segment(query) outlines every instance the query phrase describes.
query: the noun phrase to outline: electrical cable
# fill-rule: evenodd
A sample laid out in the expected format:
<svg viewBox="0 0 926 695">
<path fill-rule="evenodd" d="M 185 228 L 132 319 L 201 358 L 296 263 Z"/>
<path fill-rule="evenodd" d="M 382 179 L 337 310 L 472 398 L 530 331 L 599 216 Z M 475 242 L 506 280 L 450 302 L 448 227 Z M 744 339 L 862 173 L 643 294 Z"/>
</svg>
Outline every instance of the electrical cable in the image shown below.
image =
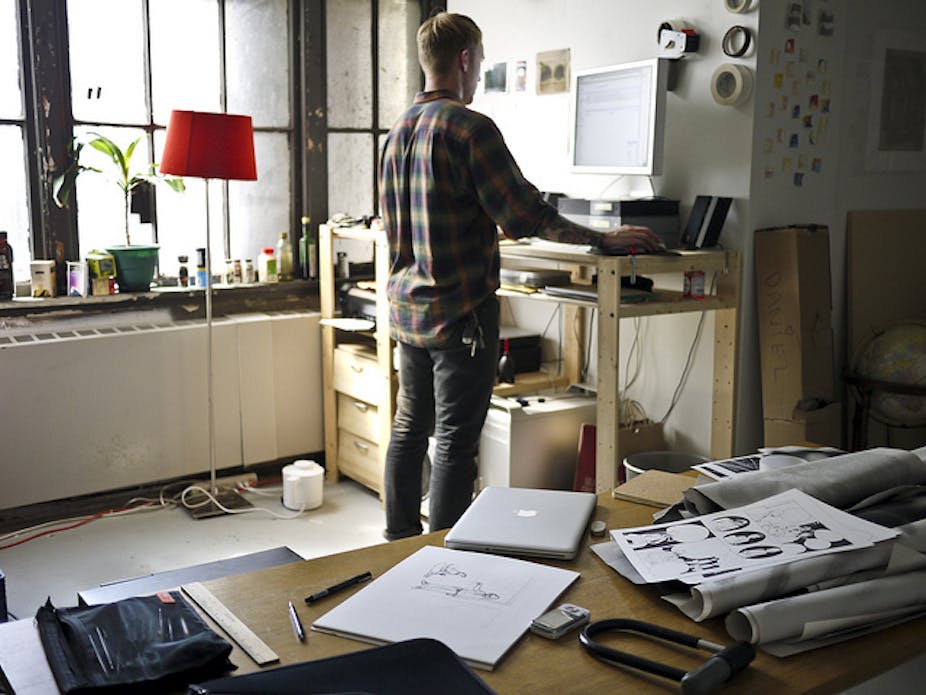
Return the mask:
<svg viewBox="0 0 926 695">
<path fill-rule="evenodd" d="M 642 371 L 643 356 L 641 346 L 641 329 L 642 323 L 640 317 L 634 317 L 633 320 L 635 332 L 633 340 L 629 349 L 625 368 L 624 372 L 625 376 L 625 383 L 622 391 L 625 392 L 630 388 L 639 376 Z M 631 359 L 636 354 L 635 368 L 632 377 L 627 376 L 630 372 L 630 367 Z"/>
<path fill-rule="evenodd" d="M 694 338 L 690 347 L 684 368 L 670 402 L 669 408 L 659 422 L 665 424 L 667 419 L 673 411 L 680 399 L 682 391 L 692 368 L 697 346 L 699 344 L 707 312 L 702 311 L 700 315 Z M 717 278 L 717 274 L 713 273 L 709 294 L 713 294 Z"/>
<path fill-rule="evenodd" d="M 122 514 L 137 511 L 144 508 L 146 505 L 139 507 L 123 508 L 110 510 L 99 512 L 68 525 L 59 527 L 45 529 L 25 538 L 0 546 L 0 550 L 8 549 L 25 543 L 43 536 L 80 527 L 105 516 Z M 20 531 L 11 535 L 16 536 L 24 531 Z M 4 538 L 12 537 L 8 535 Z"/>
<path fill-rule="evenodd" d="M 263 512 L 269 514 L 275 518 L 286 520 L 298 518 L 305 510 L 304 500 L 299 508 L 294 514 L 288 515 L 282 515 L 263 507 L 253 507 L 245 509 L 234 509 L 228 508 L 221 504 L 216 497 L 204 488 L 196 485 L 191 485 L 185 489 L 181 494 L 181 504 L 188 509 L 195 509 L 212 503 L 219 509 L 228 514 L 243 514 Z M 193 492 L 201 493 L 206 499 L 201 502 L 191 503 L 187 501 L 187 496 Z"/>
<path fill-rule="evenodd" d="M 191 489 L 201 490 L 212 500 L 212 495 L 194 485 L 190 485 L 191 480 L 173 482 L 161 488 L 158 498 L 133 497 L 122 507 L 106 510 L 87 516 L 77 516 L 45 522 L 0 535 L 0 543 L 31 533 L 31 536 L 0 546 L 0 550 L 11 548 L 47 535 L 74 529 L 100 519 L 127 515 L 144 511 L 154 511 L 177 506 L 183 503 L 184 494 Z M 242 510 L 225 510 L 232 513 L 263 511 L 282 519 L 289 519 L 298 517 L 305 509 L 300 509 L 294 516 L 279 515 L 268 509 L 256 507 L 252 509 Z M 187 485 L 187 488 L 170 498 L 165 498 L 166 490 L 179 484 Z M 239 484 L 238 489 L 263 495 L 249 485 Z M 265 482 L 256 481 L 255 485 L 274 484 L 278 479 L 271 479 Z"/>
<path fill-rule="evenodd" d="M 624 177 L 624 175 L 620 175 L 616 177 L 598 194 L 597 198 L 601 199 L 608 190 Z"/>
</svg>

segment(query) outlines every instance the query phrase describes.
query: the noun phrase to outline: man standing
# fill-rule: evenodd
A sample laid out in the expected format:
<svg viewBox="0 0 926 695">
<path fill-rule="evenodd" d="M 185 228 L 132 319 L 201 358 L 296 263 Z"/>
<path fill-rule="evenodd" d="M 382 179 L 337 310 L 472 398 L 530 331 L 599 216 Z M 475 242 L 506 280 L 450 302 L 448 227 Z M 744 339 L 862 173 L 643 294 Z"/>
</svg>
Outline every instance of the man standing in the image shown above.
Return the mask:
<svg viewBox="0 0 926 695">
<path fill-rule="evenodd" d="M 499 335 L 499 307 L 495 292 L 499 285 L 498 227 L 510 238 L 534 236 L 561 242 L 655 250 L 660 240 L 647 228 L 626 226 L 601 235 L 562 218 L 523 177 L 493 120 L 468 108 L 480 78 L 483 51 L 481 30 L 469 17 L 442 11 L 426 20 L 417 32 L 418 58 L 425 76 L 425 88 L 388 134 L 380 168 L 381 212 L 390 248 L 390 274 L 387 289 L 390 304 L 392 336 L 398 341 L 399 392 L 385 469 L 386 538 L 392 540 L 422 533 L 420 510 L 422 464 L 432 429 L 437 443 L 430 480 L 430 531 L 452 527 L 471 501 L 476 473 L 475 457 L 497 370 Z"/>
</svg>

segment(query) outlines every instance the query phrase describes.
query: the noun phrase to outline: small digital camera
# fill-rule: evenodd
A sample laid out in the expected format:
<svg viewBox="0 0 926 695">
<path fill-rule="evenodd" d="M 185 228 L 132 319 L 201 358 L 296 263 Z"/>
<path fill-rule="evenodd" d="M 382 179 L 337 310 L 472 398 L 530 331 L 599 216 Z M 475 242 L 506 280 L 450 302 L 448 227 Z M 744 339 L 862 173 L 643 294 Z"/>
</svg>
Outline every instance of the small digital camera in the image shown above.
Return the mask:
<svg viewBox="0 0 926 695">
<path fill-rule="evenodd" d="M 589 619 L 590 613 L 587 609 L 571 604 L 562 604 L 557 607 L 546 612 L 532 621 L 530 628 L 532 632 L 549 639 L 557 639 L 573 629 L 585 624 Z"/>
</svg>

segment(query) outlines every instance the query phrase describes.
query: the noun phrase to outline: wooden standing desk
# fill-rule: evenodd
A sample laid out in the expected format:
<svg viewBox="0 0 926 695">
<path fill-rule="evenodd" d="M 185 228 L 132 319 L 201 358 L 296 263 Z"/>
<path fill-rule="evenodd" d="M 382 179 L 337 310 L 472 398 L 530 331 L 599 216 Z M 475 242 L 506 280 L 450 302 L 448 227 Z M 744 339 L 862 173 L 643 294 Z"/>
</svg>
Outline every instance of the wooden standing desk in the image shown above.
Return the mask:
<svg viewBox="0 0 926 695">
<path fill-rule="evenodd" d="M 710 311 L 715 312 L 711 441 L 711 458 L 717 460 L 733 456 L 734 437 L 733 422 L 736 411 L 736 387 L 738 352 L 738 314 L 741 270 L 739 252 L 732 250 L 705 250 L 683 251 L 676 255 L 603 256 L 569 250 L 568 246 L 521 243 L 502 243 L 500 247 L 502 265 L 509 268 L 556 267 L 570 269 L 574 282 L 588 284 L 597 273 L 597 302 L 565 299 L 539 293 L 519 296 L 532 300 L 565 303 L 568 309 L 566 324 L 584 326 L 584 320 L 575 321 L 576 313 L 595 307 L 598 312 L 597 347 L 597 370 L 596 489 L 599 493 L 612 490 L 617 483 L 620 381 L 619 367 L 620 319 L 624 318 Z M 657 290 L 652 300 L 638 303 L 622 304 L 620 300 L 621 277 L 637 275 L 664 275 L 673 276 L 681 289 L 683 274 L 690 271 L 703 271 L 706 277 L 705 297 L 701 299 L 685 297 L 681 291 Z M 579 335 L 579 340 L 564 340 L 564 376 L 567 384 L 578 380 L 583 345 L 591 336 Z M 716 287 L 710 292 L 711 277 L 716 274 Z"/>
<path fill-rule="evenodd" d="M 368 648 L 364 643 L 309 630 L 305 644 L 295 640 L 287 612 L 287 599 L 293 601 L 305 626 L 361 588 L 345 591 L 308 607 L 302 599 L 308 594 L 369 569 L 378 576 L 424 545 L 442 545 L 443 532 L 436 533 L 287 565 L 204 582 L 205 586 L 269 645 L 281 657 L 281 664 L 291 664 Z M 726 692 L 771 693 L 834 693 L 882 673 L 922 653 L 926 640 L 926 617 L 857 639 L 780 660 L 760 652 L 749 669 L 737 675 Z M 527 632 L 492 672 L 477 672 L 500 695 L 527 693 L 620 693 L 624 687 L 635 693 L 679 692 L 669 681 L 600 663 L 584 651 L 578 643 L 576 632 L 553 642 Z M 593 619 L 625 617 L 648 621 L 726 644 L 731 643 L 720 618 L 696 624 L 662 600 L 655 588 L 634 586 L 602 562 L 587 546 L 598 539 L 589 539 L 576 561 L 549 563 L 578 571 L 582 576 L 559 599 L 590 608 Z M 606 493 L 601 495 L 593 518 L 604 520 L 610 528 L 650 524 L 653 508 L 613 499 Z M 663 647 L 640 639 L 624 638 L 620 647 L 689 670 L 709 655 L 705 652 Z M 237 646 L 231 657 L 241 674 L 257 671 L 258 667 Z"/>
</svg>

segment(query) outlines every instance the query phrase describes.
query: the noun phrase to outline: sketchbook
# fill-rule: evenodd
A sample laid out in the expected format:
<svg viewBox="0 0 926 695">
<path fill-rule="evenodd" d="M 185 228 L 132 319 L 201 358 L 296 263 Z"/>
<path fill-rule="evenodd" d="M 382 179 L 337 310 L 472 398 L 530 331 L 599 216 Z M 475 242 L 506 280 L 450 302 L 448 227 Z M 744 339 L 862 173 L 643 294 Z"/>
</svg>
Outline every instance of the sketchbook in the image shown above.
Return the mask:
<svg viewBox="0 0 926 695">
<path fill-rule="evenodd" d="M 314 622 L 311 629 L 375 644 L 383 644 L 418 638 L 432 638 L 444 643 L 460 657 L 474 667 L 491 670 L 527 630 L 532 619 L 544 612 L 580 575 L 576 572 L 506 557 L 426 545 Z"/>
</svg>

